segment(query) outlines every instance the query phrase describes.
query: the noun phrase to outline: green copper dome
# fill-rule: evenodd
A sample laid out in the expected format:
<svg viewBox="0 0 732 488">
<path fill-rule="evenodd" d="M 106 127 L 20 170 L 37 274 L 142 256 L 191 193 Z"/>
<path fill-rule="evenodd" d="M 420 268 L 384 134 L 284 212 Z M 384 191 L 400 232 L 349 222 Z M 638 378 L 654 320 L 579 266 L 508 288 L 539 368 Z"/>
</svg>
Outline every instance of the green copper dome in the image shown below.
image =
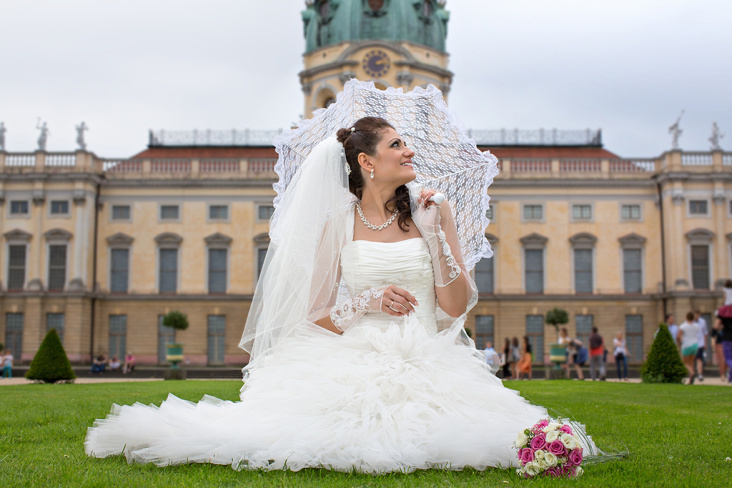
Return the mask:
<svg viewBox="0 0 732 488">
<path fill-rule="evenodd" d="M 449 12 L 445 10 L 445 0 L 308 0 L 302 15 L 307 52 L 346 41 L 382 40 L 389 41 L 405 41 L 427 46 L 444 53 Z"/>
</svg>

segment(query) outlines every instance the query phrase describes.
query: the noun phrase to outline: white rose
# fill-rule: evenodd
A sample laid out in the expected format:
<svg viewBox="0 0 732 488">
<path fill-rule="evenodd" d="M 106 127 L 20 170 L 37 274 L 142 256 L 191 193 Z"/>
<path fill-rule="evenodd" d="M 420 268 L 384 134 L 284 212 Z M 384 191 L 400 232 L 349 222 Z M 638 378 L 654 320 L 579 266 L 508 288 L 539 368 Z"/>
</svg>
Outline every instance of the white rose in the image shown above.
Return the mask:
<svg viewBox="0 0 732 488">
<path fill-rule="evenodd" d="M 560 439 L 563 444 L 568 450 L 572 450 L 578 447 L 579 447 L 577 441 L 574 436 L 565 433 L 560 436 Z"/>
<path fill-rule="evenodd" d="M 544 459 L 545 455 L 545 451 L 543 450 L 538 450 L 534 452 L 534 460 L 538 461 L 539 460 Z"/>
<path fill-rule="evenodd" d="M 575 476 L 577 476 L 577 477 L 583 474 L 583 470 L 582 467 L 578 466 L 575 469 Z"/>
<path fill-rule="evenodd" d="M 544 457 L 545 462 L 547 463 L 548 467 L 553 467 L 557 465 L 557 456 L 551 452 L 547 452 Z"/>
<path fill-rule="evenodd" d="M 534 476 L 538 474 L 538 467 L 536 463 L 532 461 L 532 462 L 527 463 L 524 467 L 525 473 L 529 475 L 530 476 Z"/>
<path fill-rule="evenodd" d="M 515 442 L 514 440 L 514 445 L 519 448 L 524 446 L 528 440 L 528 438 L 524 432 L 525 431 L 520 431 L 517 436 Z"/>
<path fill-rule="evenodd" d="M 537 461 L 535 460 L 534 462 L 536 465 L 540 470 L 540 472 L 542 472 L 548 468 L 548 466 L 547 462 L 543 459 Z"/>
<path fill-rule="evenodd" d="M 562 425 L 556 422 L 550 422 L 543 430 L 543 432 L 548 433 L 555 430 L 559 430 L 561 426 Z"/>
<path fill-rule="evenodd" d="M 545 439 L 547 444 L 553 442 L 559 438 L 559 434 L 561 433 L 555 430 L 551 431 L 546 434 Z"/>
</svg>

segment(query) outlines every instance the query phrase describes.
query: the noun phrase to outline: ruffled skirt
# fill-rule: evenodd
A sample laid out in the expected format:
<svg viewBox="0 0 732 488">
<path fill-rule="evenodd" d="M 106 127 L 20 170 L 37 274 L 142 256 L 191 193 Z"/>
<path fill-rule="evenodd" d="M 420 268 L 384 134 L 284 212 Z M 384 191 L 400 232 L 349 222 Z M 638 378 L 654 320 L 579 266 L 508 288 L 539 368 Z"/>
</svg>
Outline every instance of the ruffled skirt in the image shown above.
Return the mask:
<svg viewBox="0 0 732 488">
<path fill-rule="evenodd" d="M 154 463 L 161 466 L 193 462 L 229 464 L 236 469 L 300 469 L 310 467 L 378 473 L 439 467 L 451 469 L 519 466 L 512 444 L 518 432 L 547 417 L 546 409 L 528 403 L 514 391 L 506 388 L 490 371 L 480 353 L 458 340 L 459 328 L 429 335 L 416 317 L 411 316 L 385 326 L 365 320 L 339 337 L 320 328 L 306 329 L 280 343 L 275 350 L 246 367 L 240 402 L 223 401 L 206 395 L 198 404 L 170 396 L 159 407 L 152 405 L 113 406 L 111 413 L 88 430 L 85 446 L 88 455 L 102 457 L 123 453 L 130 462 Z"/>
</svg>

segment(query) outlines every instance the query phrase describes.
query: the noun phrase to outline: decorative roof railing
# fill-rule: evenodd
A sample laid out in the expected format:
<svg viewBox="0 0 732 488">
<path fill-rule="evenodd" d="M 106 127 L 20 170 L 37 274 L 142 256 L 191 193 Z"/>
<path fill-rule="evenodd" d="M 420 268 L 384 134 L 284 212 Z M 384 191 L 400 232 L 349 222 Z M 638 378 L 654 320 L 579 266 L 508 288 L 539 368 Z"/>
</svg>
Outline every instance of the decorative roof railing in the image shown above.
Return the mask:
<svg viewBox="0 0 732 488">
<path fill-rule="evenodd" d="M 547 130 L 543 129 L 533 130 L 504 129 L 494 130 L 479 130 L 467 129 L 468 136 L 474 140 L 478 146 L 581 146 L 602 147 L 602 130 L 559 130 L 555 129 Z"/>
<path fill-rule="evenodd" d="M 149 132 L 149 147 L 171 147 L 226 146 L 271 146 L 275 137 L 283 130 L 246 130 L 202 130 L 180 131 L 161 130 Z"/>
</svg>

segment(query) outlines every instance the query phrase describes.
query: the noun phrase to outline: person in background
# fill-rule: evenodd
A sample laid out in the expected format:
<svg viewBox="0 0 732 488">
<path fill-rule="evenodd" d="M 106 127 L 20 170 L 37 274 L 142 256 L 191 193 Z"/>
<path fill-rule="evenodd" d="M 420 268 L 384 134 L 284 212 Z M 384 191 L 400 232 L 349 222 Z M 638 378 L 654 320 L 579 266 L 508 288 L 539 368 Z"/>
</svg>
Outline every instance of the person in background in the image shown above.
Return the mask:
<svg viewBox="0 0 732 488">
<path fill-rule="evenodd" d="M 532 348 L 528 336 L 523 336 L 523 349 L 521 358 L 518 364 L 519 377 L 521 378 L 524 374 L 530 381 L 532 374 Z"/>
<path fill-rule="evenodd" d="M 124 362 L 122 373 L 125 374 L 132 372 L 135 368 L 135 356 L 130 352 L 128 352 L 125 359 L 125 364 Z"/>
<path fill-rule="evenodd" d="M 103 373 L 105 370 L 107 364 L 107 360 L 105 354 L 99 354 L 95 359 L 94 357 L 91 368 L 91 373 Z"/>
<path fill-rule="evenodd" d="M 519 379 L 518 363 L 521 358 L 521 354 L 519 340 L 517 337 L 513 337 L 511 347 L 511 356 L 510 360 L 511 362 L 511 366 L 512 378 L 515 380 Z"/>
<path fill-rule="evenodd" d="M 3 366 L 2 378 L 12 378 L 13 356 L 10 351 L 11 350 L 6 349 L 3 356 L 0 359 L 2 359 L 2 368 Z"/>
<path fill-rule="evenodd" d="M 696 368 L 697 380 L 702 381 L 704 380 L 703 375 L 703 371 L 705 359 L 705 349 L 708 332 L 706 321 L 701 316 L 700 311 L 694 311 L 694 320 L 697 324 L 699 330 L 697 340 L 698 338 L 698 346 L 695 364 Z"/>
<path fill-rule="evenodd" d="M 717 363 L 719 369 L 720 379 L 726 380 L 726 371 L 727 367 L 724 355 L 722 342 L 722 338 L 723 334 L 721 330 L 715 326 L 710 332 L 714 349 L 714 353 Z"/>
<path fill-rule="evenodd" d="M 121 366 L 121 363 L 117 356 L 113 356 L 113 357 L 110 362 L 109 365 L 111 371 L 119 371 Z"/>
<path fill-rule="evenodd" d="M 511 379 L 511 342 L 509 338 L 505 338 L 502 360 L 503 362 L 503 379 Z"/>
<path fill-rule="evenodd" d="M 672 338 L 675 344 L 677 344 L 677 339 L 679 330 L 679 326 L 675 322 L 675 318 L 673 314 L 666 314 L 666 323 Z"/>
<path fill-rule="evenodd" d="M 688 312 L 686 316 L 686 321 L 680 326 L 679 335 L 677 339 L 678 346 L 681 351 L 683 361 L 689 373 L 689 380 L 688 384 L 693 384 L 695 377 L 694 364 L 698 348 L 698 342 L 699 326 L 694 320 L 694 312 Z"/>
<path fill-rule="evenodd" d="M 572 354 L 575 350 L 571 347 L 573 342 L 570 336 L 566 327 L 560 329 L 559 335 L 558 344 L 565 346 L 565 354 L 566 358 L 565 362 L 562 366 L 567 372 L 567 378 L 571 377 L 570 376 L 570 364 L 572 360 Z"/>
<path fill-rule="evenodd" d="M 624 381 L 628 381 L 628 376 L 627 361 L 628 353 L 625 340 L 623 337 L 623 332 L 619 331 L 614 341 L 614 354 L 617 370 L 618 379 Z M 621 372 L 621 366 L 622 368 L 622 375 Z"/>
<path fill-rule="evenodd" d="M 717 310 L 717 319 L 714 327 L 720 332 L 723 354 L 721 360 L 726 362 L 727 376 L 728 383 L 732 383 L 732 280 L 728 279 L 724 282 L 725 304 Z"/>
<path fill-rule="evenodd" d="M 597 327 L 593 327 L 592 332 L 589 338 L 590 371 L 590 375 L 593 381 L 597 379 L 604 381 L 606 380 L 604 357 L 605 352 L 604 339 L 599 333 Z"/>
<path fill-rule="evenodd" d="M 495 350 L 492 345 L 492 341 L 486 341 L 486 346 L 483 352 L 487 363 L 491 370 L 495 374 L 500 368 L 500 362 L 501 364 L 500 356 Z"/>
</svg>

